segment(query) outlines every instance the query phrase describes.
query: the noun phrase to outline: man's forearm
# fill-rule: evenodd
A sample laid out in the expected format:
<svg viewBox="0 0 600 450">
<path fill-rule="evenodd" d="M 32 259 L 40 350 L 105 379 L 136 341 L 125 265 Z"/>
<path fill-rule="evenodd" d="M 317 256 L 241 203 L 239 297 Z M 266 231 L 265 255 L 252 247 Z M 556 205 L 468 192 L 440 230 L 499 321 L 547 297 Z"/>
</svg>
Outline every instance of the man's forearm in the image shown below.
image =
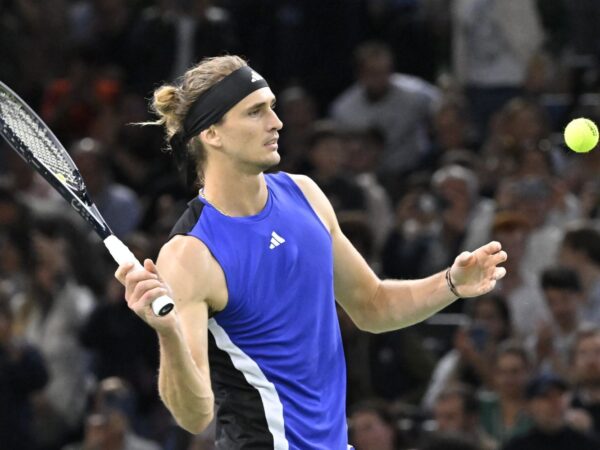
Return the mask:
<svg viewBox="0 0 600 450">
<path fill-rule="evenodd" d="M 214 397 L 211 387 L 210 378 L 203 374 L 196 364 L 189 349 L 186 345 L 180 331 L 176 329 L 173 333 L 165 334 L 159 334 L 160 352 L 159 385 L 159 392 L 163 401 L 181 427 L 194 434 L 202 431 L 212 420 L 214 408 Z"/>
<path fill-rule="evenodd" d="M 445 277 L 445 272 L 441 272 L 426 278 L 417 280 L 385 280 L 381 281 L 369 308 L 363 312 L 369 316 L 365 323 L 364 329 L 375 333 L 389 331 L 409 326 L 420 322 L 454 302 L 457 298 L 450 290 Z"/>
</svg>

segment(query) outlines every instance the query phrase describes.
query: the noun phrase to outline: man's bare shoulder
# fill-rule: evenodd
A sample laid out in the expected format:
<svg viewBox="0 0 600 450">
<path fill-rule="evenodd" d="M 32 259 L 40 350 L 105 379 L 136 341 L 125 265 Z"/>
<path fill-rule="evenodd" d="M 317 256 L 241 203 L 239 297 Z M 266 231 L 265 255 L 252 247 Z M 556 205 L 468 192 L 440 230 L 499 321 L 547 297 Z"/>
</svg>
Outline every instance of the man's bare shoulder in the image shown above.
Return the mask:
<svg viewBox="0 0 600 450">
<path fill-rule="evenodd" d="M 177 235 L 164 244 L 161 249 L 157 263 L 158 271 L 172 287 L 182 298 L 206 300 L 213 310 L 222 310 L 227 300 L 227 292 L 225 279 L 222 269 L 204 242 L 194 237 L 185 235 Z"/>
<path fill-rule="evenodd" d="M 296 183 L 308 201 L 328 230 L 331 230 L 336 227 L 337 221 L 334 210 L 329 200 L 325 194 L 313 179 L 305 175 L 299 174 L 288 174 L 292 180 Z"/>
<path fill-rule="evenodd" d="M 179 260 L 183 260 L 191 262 L 200 262 L 211 256 L 209 249 L 201 240 L 192 236 L 184 235 L 176 235 L 162 246 L 160 253 L 171 258 L 175 258 Z"/>
</svg>

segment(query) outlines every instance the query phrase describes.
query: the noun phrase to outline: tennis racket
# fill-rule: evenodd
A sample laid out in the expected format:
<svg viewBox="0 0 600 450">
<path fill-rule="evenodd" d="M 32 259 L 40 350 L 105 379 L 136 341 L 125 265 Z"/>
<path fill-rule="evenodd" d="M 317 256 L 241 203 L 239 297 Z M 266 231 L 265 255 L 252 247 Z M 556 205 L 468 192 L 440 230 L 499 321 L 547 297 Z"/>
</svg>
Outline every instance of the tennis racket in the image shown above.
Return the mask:
<svg viewBox="0 0 600 450">
<path fill-rule="evenodd" d="M 100 237 L 116 262 L 120 264 L 130 262 L 141 268 L 141 264 L 123 242 L 115 236 L 89 196 L 81 174 L 66 150 L 48 127 L 39 117 L 19 96 L 0 81 L 0 134 L 23 159 L 50 183 L 91 226 Z M 152 307 L 154 314 L 161 316 L 168 314 L 174 306 L 173 300 L 165 295 L 153 300 Z"/>
</svg>

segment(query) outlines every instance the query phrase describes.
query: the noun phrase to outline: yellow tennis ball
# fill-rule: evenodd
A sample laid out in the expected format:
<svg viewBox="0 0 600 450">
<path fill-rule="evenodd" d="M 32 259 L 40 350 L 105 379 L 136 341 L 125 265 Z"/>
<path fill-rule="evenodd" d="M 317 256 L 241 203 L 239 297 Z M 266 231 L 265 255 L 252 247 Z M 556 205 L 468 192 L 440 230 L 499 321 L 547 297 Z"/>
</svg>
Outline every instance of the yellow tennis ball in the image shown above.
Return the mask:
<svg viewBox="0 0 600 450">
<path fill-rule="evenodd" d="M 598 128 L 594 122 L 585 118 L 578 118 L 571 121 L 566 127 L 564 131 L 564 138 L 567 145 L 570 149 L 578 153 L 585 153 L 595 148 L 599 140 Z"/>
</svg>

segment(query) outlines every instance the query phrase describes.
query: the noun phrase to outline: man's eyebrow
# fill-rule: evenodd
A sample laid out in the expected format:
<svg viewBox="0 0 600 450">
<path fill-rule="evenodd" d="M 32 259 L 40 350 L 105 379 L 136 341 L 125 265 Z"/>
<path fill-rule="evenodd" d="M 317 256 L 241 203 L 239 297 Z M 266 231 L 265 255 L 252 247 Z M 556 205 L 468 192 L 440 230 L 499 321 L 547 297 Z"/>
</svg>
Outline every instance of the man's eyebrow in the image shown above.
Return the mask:
<svg viewBox="0 0 600 450">
<path fill-rule="evenodd" d="M 246 110 L 252 110 L 261 107 L 266 104 L 267 104 L 270 106 L 276 103 L 276 99 L 274 98 L 269 102 L 270 101 L 266 101 L 258 102 L 246 108 Z"/>
</svg>

